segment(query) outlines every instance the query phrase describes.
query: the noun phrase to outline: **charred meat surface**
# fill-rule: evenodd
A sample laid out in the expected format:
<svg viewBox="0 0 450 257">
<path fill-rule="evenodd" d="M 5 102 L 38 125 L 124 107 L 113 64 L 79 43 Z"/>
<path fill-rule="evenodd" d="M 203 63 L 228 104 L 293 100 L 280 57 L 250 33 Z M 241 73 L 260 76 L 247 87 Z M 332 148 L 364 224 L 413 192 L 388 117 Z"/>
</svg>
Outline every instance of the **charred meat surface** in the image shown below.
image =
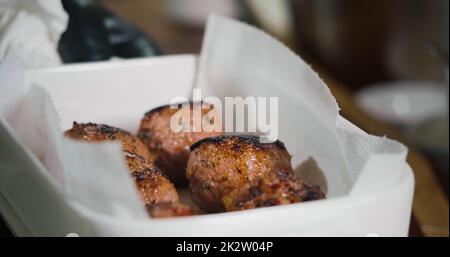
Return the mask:
<svg viewBox="0 0 450 257">
<path fill-rule="evenodd" d="M 260 143 L 259 138 L 255 136 L 241 135 L 228 135 L 200 140 L 191 146 L 191 154 L 188 162 L 187 173 L 192 200 L 204 211 L 211 212 L 232 211 L 300 202 L 324 198 L 324 195 L 317 186 L 313 186 L 303 180 L 296 179 L 291 164 L 291 157 L 282 142 L 278 141 L 271 143 Z"/>
<path fill-rule="evenodd" d="M 121 142 L 123 151 L 127 153 L 134 154 L 145 158 L 150 161 L 154 161 L 155 157 L 142 142 L 139 138 L 124 130 L 106 125 L 102 124 L 88 123 L 80 123 L 74 122 L 73 127 L 65 132 L 65 135 L 71 138 L 76 139 L 87 141 L 111 141 L 118 140 Z"/>
<path fill-rule="evenodd" d="M 190 152 L 189 146 L 203 138 L 215 136 L 222 134 L 221 132 L 210 132 L 198 131 L 192 132 L 193 124 L 193 109 L 194 105 L 200 105 L 200 103 L 181 103 L 191 108 L 179 109 L 171 109 L 169 105 L 159 107 L 147 112 L 141 122 L 138 136 L 152 152 L 156 152 L 156 163 L 172 182 L 178 185 L 182 185 L 187 184 L 186 176 L 185 172 Z M 189 119 L 184 121 L 186 124 L 180 124 L 186 129 L 179 132 L 172 130 L 170 126 L 171 118 L 177 113 L 189 111 Z M 214 112 L 214 108 L 201 109 L 201 117 L 206 120 L 210 119 L 210 123 L 214 123 L 213 117 L 215 116 L 209 112 Z"/>
<path fill-rule="evenodd" d="M 106 125 L 90 123 L 83 124 L 74 122 L 72 129 L 66 131 L 64 135 L 73 139 L 82 140 L 91 142 L 108 141 L 112 141 L 117 140 L 121 142 L 124 155 L 128 168 L 139 193 L 140 198 L 149 211 L 150 214 L 154 217 L 163 217 L 163 214 L 168 214 L 168 216 L 176 216 L 177 212 L 183 215 L 191 214 L 190 208 L 179 203 L 179 196 L 174 186 L 155 164 L 155 157 L 137 137 L 126 131 Z M 163 208 L 166 212 L 158 211 Z M 180 209 L 186 210 L 184 212 L 178 211 Z M 159 214 L 155 216 L 152 214 Z"/>
</svg>

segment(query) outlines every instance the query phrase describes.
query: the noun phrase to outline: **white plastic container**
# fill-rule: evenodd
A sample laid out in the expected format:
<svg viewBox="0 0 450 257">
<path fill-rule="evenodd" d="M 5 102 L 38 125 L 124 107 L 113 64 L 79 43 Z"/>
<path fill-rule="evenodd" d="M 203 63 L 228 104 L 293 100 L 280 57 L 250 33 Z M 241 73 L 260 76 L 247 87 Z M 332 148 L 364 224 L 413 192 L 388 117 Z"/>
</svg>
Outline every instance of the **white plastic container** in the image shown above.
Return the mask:
<svg viewBox="0 0 450 257">
<path fill-rule="evenodd" d="M 410 167 L 404 162 L 397 166 L 383 168 L 383 172 L 377 174 L 380 161 L 373 157 L 364 164 L 364 174 L 360 174 L 347 195 L 334 197 L 324 200 L 237 212 L 205 215 L 181 218 L 159 219 L 133 219 L 121 218 L 103 214 L 87 208 L 70 199 L 61 187 L 34 155 L 22 145 L 15 132 L 4 118 L 0 115 L 0 211 L 13 233 L 20 236 L 34 235 L 59 236 L 75 233 L 81 236 L 364 236 L 368 235 L 393 236 L 406 236 L 409 228 L 414 181 Z M 168 103 L 175 94 L 189 96 L 193 85 L 197 60 L 195 56 L 184 55 L 113 62 L 75 65 L 29 71 L 25 74 L 28 80 L 48 90 L 66 89 L 73 92 L 76 87 L 85 90 L 91 85 L 107 85 L 113 93 L 115 88 L 126 87 L 130 89 L 130 96 L 124 95 L 121 99 L 130 107 L 126 110 L 111 110 L 111 113 L 86 113 L 84 117 L 72 116 L 70 108 L 58 99 L 54 101 L 60 116 L 62 129 L 66 129 L 72 120 L 98 119 L 102 115 L 100 122 L 107 123 L 135 131 L 143 113 L 139 104 L 134 108 L 133 97 L 137 97 L 136 90 L 151 86 L 153 94 L 149 96 L 149 108 Z M 340 130 L 363 135 L 365 133 L 339 116 L 337 125 Z M 385 177 L 382 183 L 373 183 L 371 188 L 364 186 L 373 174 Z M 109 100 L 107 96 L 95 96 L 103 99 L 99 104 Z M 297 140 L 291 137 L 290 142 Z"/>
</svg>

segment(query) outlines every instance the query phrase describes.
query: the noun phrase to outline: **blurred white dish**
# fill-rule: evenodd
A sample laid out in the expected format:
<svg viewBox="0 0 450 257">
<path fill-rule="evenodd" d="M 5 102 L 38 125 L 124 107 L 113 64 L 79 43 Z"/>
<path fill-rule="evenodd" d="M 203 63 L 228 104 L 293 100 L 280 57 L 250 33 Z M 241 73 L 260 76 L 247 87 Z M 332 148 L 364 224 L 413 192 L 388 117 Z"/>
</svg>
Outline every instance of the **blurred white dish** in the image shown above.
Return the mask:
<svg viewBox="0 0 450 257">
<path fill-rule="evenodd" d="M 447 111 L 448 91 L 444 85 L 436 82 L 428 81 L 410 81 L 405 80 L 401 81 L 394 81 L 374 84 L 360 91 L 355 95 L 358 103 L 364 111 L 383 121 L 398 125 L 410 125 L 415 124 L 427 118 L 438 116 L 445 115 Z"/>
</svg>

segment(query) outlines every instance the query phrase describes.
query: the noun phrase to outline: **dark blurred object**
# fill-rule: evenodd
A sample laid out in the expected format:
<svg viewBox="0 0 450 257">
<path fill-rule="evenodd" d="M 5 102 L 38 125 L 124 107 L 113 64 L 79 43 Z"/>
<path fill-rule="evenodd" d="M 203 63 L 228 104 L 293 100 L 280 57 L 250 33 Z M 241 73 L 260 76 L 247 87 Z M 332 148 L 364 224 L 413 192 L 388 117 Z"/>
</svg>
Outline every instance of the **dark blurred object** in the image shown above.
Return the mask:
<svg viewBox="0 0 450 257">
<path fill-rule="evenodd" d="M 134 26 L 120 19 L 99 5 L 93 0 L 62 0 L 63 6 L 66 11 L 69 15 L 69 21 L 67 30 L 62 34 L 58 50 L 64 63 L 85 62 L 107 60 L 114 56 L 125 58 L 133 58 L 138 57 L 160 55 L 161 53 L 158 47 L 147 36 Z"/>
<path fill-rule="evenodd" d="M 449 57 L 448 48 L 447 51 L 441 46 L 434 42 L 431 42 L 426 45 L 427 49 L 431 56 L 439 61 L 442 67 L 445 79 L 445 83 L 447 84 L 447 97 L 448 99 L 448 94 L 449 74 Z"/>
<path fill-rule="evenodd" d="M 13 237 L 13 235 L 7 224 L 5 223 L 3 218 L 0 214 L 0 238 L 5 237 Z"/>
<path fill-rule="evenodd" d="M 426 52 L 424 46 L 427 42 L 434 41 L 448 49 L 448 0 L 433 0 L 429 1 L 413 0 L 407 2 L 398 0 L 378 1 L 343 0 L 339 1 L 327 0 L 291 0 L 295 15 L 297 34 L 301 50 L 311 55 L 327 68 L 343 79 L 354 89 L 374 82 L 401 78 L 406 79 L 425 79 L 430 80 L 442 79 L 440 64 Z"/>
<path fill-rule="evenodd" d="M 112 46 L 109 44 L 108 33 L 105 27 L 104 27 L 101 13 L 95 1 L 71 0 L 62 0 L 63 6 L 69 16 L 69 20 L 67 30 L 61 35 L 58 50 L 64 63 L 97 61 L 110 59 L 112 55 Z"/>
<path fill-rule="evenodd" d="M 426 46 L 431 56 L 440 60 L 443 65 L 448 67 L 449 57 L 448 51 L 445 51 L 441 45 L 440 47 L 437 43 L 433 42 L 429 42 Z"/>
<path fill-rule="evenodd" d="M 158 46 L 141 31 L 137 27 L 122 20 L 105 9 L 101 8 L 104 17 L 103 19 L 103 23 L 108 32 L 109 38 L 109 42 L 112 46 L 112 52 L 114 56 L 125 58 L 133 58 L 147 56 L 161 55 L 161 51 Z"/>
</svg>

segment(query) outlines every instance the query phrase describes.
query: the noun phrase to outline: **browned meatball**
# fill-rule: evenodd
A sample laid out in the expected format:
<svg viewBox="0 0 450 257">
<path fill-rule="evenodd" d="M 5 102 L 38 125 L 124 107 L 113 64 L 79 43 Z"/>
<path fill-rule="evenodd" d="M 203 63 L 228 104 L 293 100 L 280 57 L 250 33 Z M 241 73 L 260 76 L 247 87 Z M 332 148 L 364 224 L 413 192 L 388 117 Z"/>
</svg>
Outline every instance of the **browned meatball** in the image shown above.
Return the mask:
<svg viewBox="0 0 450 257">
<path fill-rule="evenodd" d="M 74 122 L 72 129 L 66 131 L 65 135 L 71 138 L 93 142 L 109 140 L 120 140 L 126 161 L 134 182 L 137 188 L 142 201 L 147 207 L 150 214 L 154 217 L 160 217 L 164 214 L 177 214 L 176 210 L 183 208 L 185 211 L 180 214 L 187 215 L 190 208 L 179 204 L 179 196 L 174 186 L 164 175 L 154 163 L 155 157 L 139 139 L 128 132 L 123 130 L 105 125 L 99 125 L 92 123 L 82 124 Z M 160 210 L 166 210 L 164 213 Z M 152 210 L 156 209 L 158 212 Z"/>
<path fill-rule="evenodd" d="M 304 180 L 294 178 L 293 174 L 289 174 L 284 172 L 276 172 L 265 177 L 258 179 L 256 183 L 250 183 L 246 186 L 234 191 L 227 197 L 223 198 L 224 205 L 226 210 L 230 211 L 248 209 L 286 204 L 321 199 L 325 198 L 319 187 L 311 185 Z"/>
<path fill-rule="evenodd" d="M 175 132 L 171 130 L 170 125 L 171 118 L 179 109 L 170 109 L 170 105 L 166 105 L 154 109 L 146 113 L 142 120 L 138 134 L 139 138 L 143 141 L 150 150 L 156 153 L 156 163 L 172 182 L 178 185 L 183 185 L 187 183 L 185 172 L 190 152 L 190 145 L 201 139 L 222 134 L 221 132 Z M 190 102 L 191 112 L 189 124 L 183 124 L 188 128 L 193 126 L 193 120 L 192 109 L 194 104 Z M 213 109 L 202 109 L 202 118 Z"/>
<path fill-rule="evenodd" d="M 259 143 L 259 137 L 243 135 L 230 135 L 204 139 L 195 143 L 190 148 L 192 152 L 188 161 L 187 176 L 190 182 L 191 198 L 203 211 L 210 212 L 230 211 L 299 202 L 324 198 L 323 194 L 318 187 L 312 186 L 305 181 L 294 178 L 294 174 L 291 164 L 291 158 L 284 145 L 279 141 L 272 143 Z"/>
<path fill-rule="evenodd" d="M 132 153 L 145 158 L 148 160 L 154 162 L 155 156 L 149 152 L 148 148 L 144 145 L 140 139 L 128 132 L 118 128 L 112 127 L 107 125 L 90 123 L 83 124 L 81 123 L 73 122 L 73 126 L 72 129 L 66 131 L 65 135 L 74 139 L 89 141 L 100 141 L 111 140 L 109 141 L 118 140 L 122 142 L 122 148 L 124 152 Z"/>
</svg>

